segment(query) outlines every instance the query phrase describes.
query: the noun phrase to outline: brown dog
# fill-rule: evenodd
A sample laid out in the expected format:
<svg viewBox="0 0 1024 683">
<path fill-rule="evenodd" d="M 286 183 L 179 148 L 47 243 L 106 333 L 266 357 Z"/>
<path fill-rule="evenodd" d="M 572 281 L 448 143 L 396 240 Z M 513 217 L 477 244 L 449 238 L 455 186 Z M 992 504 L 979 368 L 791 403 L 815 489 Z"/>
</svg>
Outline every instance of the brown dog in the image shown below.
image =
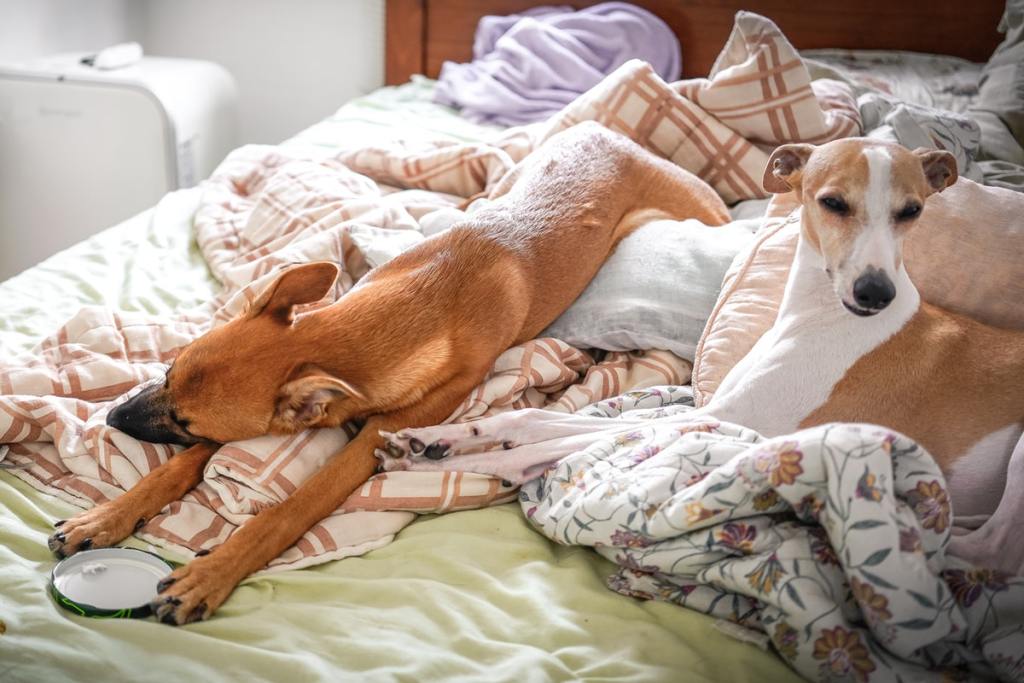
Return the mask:
<svg viewBox="0 0 1024 683">
<path fill-rule="evenodd" d="M 592 122 L 560 133 L 513 170 L 492 194 L 493 204 L 377 268 L 335 304 L 295 318 L 293 307 L 318 301 L 331 289 L 339 269 L 329 262 L 289 268 L 241 316 L 199 338 L 180 352 L 163 385 L 145 390 L 110 413 L 107 423 L 139 439 L 192 445 L 146 476 L 130 491 L 63 524 L 49 543 L 58 555 L 115 544 L 197 484 L 217 444 L 273 433 L 290 433 L 313 427 L 337 427 L 352 419 L 366 419 L 362 432 L 285 501 L 256 515 L 216 550 L 176 570 L 163 582 L 153 607 L 160 620 L 178 625 L 210 616 L 243 578 L 267 564 L 329 514 L 374 472 L 381 432 L 440 423 L 484 379 L 498 355 L 512 346 L 533 338 L 573 303 L 621 239 L 649 220 L 696 218 L 711 226 L 729 220 L 725 205 L 712 189 L 696 177 Z"/>
</svg>

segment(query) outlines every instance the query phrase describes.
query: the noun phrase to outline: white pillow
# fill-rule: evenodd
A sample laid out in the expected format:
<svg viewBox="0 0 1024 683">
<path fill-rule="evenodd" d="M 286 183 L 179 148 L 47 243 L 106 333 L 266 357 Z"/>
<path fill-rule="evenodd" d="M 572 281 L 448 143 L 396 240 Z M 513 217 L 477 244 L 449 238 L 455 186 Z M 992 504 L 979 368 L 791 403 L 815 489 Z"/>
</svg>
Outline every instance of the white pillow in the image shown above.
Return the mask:
<svg viewBox="0 0 1024 683">
<path fill-rule="evenodd" d="M 709 227 L 694 219 L 683 221 L 654 221 L 640 228 L 623 240 L 586 289 L 567 311 L 540 335 L 560 339 L 574 346 L 615 351 L 664 349 L 693 362 L 696 346 L 718 297 L 724 276 L 733 259 L 751 240 L 762 221 L 758 218 L 737 221 L 718 227 Z"/>
</svg>

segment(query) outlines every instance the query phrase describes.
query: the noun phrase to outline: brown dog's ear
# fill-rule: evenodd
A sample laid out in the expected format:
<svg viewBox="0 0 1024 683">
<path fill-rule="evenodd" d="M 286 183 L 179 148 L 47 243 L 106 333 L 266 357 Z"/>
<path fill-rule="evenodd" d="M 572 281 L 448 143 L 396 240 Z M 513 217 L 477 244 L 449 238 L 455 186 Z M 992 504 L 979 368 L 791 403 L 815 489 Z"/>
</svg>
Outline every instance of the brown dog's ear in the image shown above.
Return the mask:
<svg viewBox="0 0 1024 683">
<path fill-rule="evenodd" d="M 940 192 L 955 183 L 958 178 L 957 164 L 954 155 L 944 150 L 932 150 L 925 148 L 918 148 L 913 151 L 920 159 L 927 183 L 933 192 Z"/>
<path fill-rule="evenodd" d="M 292 310 L 294 306 L 316 302 L 323 298 L 335 283 L 339 272 L 338 266 L 331 262 L 321 261 L 290 267 L 281 274 L 276 281 L 260 294 L 247 311 L 249 318 L 268 313 L 287 325 L 292 322 Z"/>
<path fill-rule="evenodd" d="M 296 431 L 317 425 L 327 414 L 330 404 L 340 397 L 348 396 L 366 400 L 365 396 L 352 385 L 314 365 L 306 364 L 297 369 L 290 380 L 279 389 L 277 403 L 275 407 L 274 422 L 290 431 Z"/>
<path fill-rule="evenodd" d="M 799 180 L 803 168 L 814 150 L 814 146 L 809 144 L 786 144 L 776 148 L 769 159 L 765 169 L 762 184 L 765 190 L 771 193 L 779 194 L 791 191 Z"/>
</svg>

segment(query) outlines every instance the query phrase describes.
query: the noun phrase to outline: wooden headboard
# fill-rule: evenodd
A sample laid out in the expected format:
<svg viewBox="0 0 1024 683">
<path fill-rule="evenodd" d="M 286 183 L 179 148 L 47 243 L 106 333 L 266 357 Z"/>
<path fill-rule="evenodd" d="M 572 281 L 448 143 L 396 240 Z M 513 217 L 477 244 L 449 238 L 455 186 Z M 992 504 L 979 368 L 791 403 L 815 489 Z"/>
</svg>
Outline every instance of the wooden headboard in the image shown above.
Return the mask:
<svg viewBox="0 0 1024 683">
<path fill-rule="evenodd" d="M 645 0 L 634 2 L 659 16 L 676 32 L 682 46 L 684 77 L 706 76 L 729 34 L 736 11 L 744 8 L 771 18 L 797 48 L 897 49 L 954 55 L 974 61 L 986 61 L 1000 39 L 996 27 L 1005 5 L 1004 0 L 747 0 Z M 386 83 L 399 84 L 418 72 L 436 78 L 444 60 L 470 61 L 476 24 L 482 15 L 515 13 L 537 5 L 569 5 L 579 8 L 598 3 L 590 0 L 551 0 L 545 3 L 526 0 L 386 0 Z"/>
</svg>

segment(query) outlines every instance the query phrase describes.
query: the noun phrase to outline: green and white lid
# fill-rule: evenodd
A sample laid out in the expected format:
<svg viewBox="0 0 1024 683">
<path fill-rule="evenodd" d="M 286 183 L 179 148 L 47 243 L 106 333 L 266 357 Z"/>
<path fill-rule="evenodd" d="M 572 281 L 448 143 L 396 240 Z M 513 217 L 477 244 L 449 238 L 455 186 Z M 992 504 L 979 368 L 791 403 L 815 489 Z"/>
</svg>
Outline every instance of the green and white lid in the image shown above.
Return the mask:
<svg viewBox="0 0 1024 683">
<path fill-rule="evenodd" d="M 129 618 L 150 616 L 149 602 L 157 595 L 157 583 L 172 572 L 172 566 L 157 555 L 146 551 L 129 548 L 104 548 L 80 552 L 58 563 L 51 572 L 51 591 L 55 599 L 61 606 L 82 616 L 113 618 Z"/>
</svg>

